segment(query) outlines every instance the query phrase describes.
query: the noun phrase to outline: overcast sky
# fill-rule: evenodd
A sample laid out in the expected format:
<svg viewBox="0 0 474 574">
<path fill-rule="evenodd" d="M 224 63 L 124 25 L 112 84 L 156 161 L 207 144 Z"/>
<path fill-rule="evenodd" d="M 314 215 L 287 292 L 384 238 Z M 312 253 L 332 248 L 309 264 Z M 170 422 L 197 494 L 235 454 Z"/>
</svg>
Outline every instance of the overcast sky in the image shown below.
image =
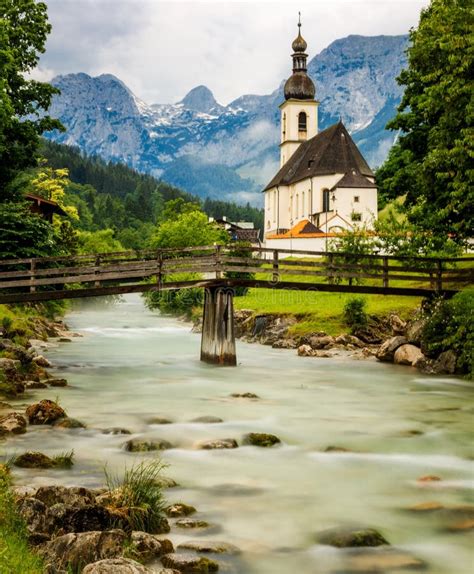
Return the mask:
<svg viewBox="0 0 474 574">
<path fill-rule="evenodd" d="M 421 8 L 428 4 L 428 0 L 323 0 L 278 2 L 261 0 L 234 2 L 226 0 L 205 1 L 119 0 L 47 0 L 53 30 L 36 76 L 49 81 L 56 74 L 83 72 L 93 75 L 112 73 L 125 82 L 137 96 L 149 103 L 179 102 L 192 87 L 203 84 L 210 88 L 219 102 L 225 104 L 246 93 L 264 94 L 273 91 L 291 72 L 290 47 L 297 31 L 298 10 L 302 11 L 303 35 L 308 43 L 310 59 L 336 39 L 352 34 L 370 35 L 407 33 L 410 28 L 417 25 Z"/>
</svg>

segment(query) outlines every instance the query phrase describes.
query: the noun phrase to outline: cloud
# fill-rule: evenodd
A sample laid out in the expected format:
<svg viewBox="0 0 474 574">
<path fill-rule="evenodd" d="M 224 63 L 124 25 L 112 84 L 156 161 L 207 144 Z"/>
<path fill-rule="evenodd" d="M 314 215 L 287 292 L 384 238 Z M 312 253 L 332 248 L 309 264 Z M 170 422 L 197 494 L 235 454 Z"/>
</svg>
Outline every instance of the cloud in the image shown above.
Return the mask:
<svg viewBox="0 0 474 574">
<path fill-rule="evenodd" d="M 218 101 L 225 104 L 245 93 L 270 93 L 291 70 L 290 47 L 296 32 L 297 10 L 302 10 L 303 31 L 311 58 L 335 39 L 352 34 L 374 35 L 406 33 L 410 27 L 416 26 L 421 8 L 427 5 L 428 0 L 316 0 L 310 2 L 277 2 L 261 0 L 257 2 L 206 1 L 114 0 L 48 0 L 49 15 L 53 28 L 41 66 L 43 76 L 81 71 L 94 75 L 112 73 L 124 81 L 139 97 L 150 103 L 178 102 L 195 85 L 205 84 L 213 91 Z"/>
</svg>

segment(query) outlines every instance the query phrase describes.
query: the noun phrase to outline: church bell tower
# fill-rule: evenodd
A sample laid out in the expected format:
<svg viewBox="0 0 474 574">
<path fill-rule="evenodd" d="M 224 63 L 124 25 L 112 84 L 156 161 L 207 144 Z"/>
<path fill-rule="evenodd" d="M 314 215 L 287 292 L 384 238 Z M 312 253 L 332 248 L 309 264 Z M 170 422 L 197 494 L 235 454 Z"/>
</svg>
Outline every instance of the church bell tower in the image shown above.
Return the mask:
<svg viewBox="0 0 474 574">
<path fill-rule="evenodd" d="M 318 132 L 318 103 L 315 99 L 315 87 L 313 82 L 307 74 L 307 56 L 306 52 L 307 44 L 301 34 L 301 19 L 298 21 L 298 35 L 292 44 L 293 73 L 285 84 L 284 89 L 285 101 L 280 105 L 281 119 L 280 167 L 284 165 L 293 154 L 302 142 L 315 136 Z"/>
</svg>

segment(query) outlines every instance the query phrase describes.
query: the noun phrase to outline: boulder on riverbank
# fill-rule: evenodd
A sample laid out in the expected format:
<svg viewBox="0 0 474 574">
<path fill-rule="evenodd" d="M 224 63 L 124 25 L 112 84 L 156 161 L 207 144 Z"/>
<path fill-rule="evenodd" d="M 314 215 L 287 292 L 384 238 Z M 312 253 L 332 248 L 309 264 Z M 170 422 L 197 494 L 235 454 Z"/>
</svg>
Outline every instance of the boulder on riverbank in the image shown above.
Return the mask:
<svg viewBox="0 0 474 574">
<path fill-rule="evenodd" d="M 411 344 L 403 344 L 397 348 L 394 354 L 393 360 L 395 364 L 403 365 L 407 365 L 415 367 L 423 361 L 425 361 L 425 357 L 420 348 L 417 347 Z"/>
<path fill-rule="evenodd" d="M 127 558 L 116 558 L 114 559 L 106 559 L 98 561 L 88 565 L 82 570 L 82 574 L 156 574 L 156 570 L 151 570 L 138 562 Z M 162 570 L 157 573 L 161 574 Z"/>
<path fill-rule="evenodd" d="M 42 425 L 47 424 L 51 425 L 59 419 L 66 418 L 67 416 L 66 412 L 59 406 L 57 402 L 46 399 L 29 406 L 26 411 L 26 415 L 30 424 L 35 425 Z"/>
<path fill-rule="evenodd" d="M 124 550 L 124 546 L 128 539 L 127 534 L 122 530 L 118 529 L 114 529 L 103 532 L 97 531 L 77 533 L 69 533 L 55 538 L 41 547 L 41 553 L 45 559 L 47 566 L 46 571 L 52 573 L 56 570 L 71 570 L 75 572 L 81 569 L 85 566 L 103 559 L 117 558 L 122 557 Z"/>
<path fill-rule="evenodd" d="M 167 568 L 175 569 L 184 574 L 207 574 L 219 571 L 219 566 L 217 562 L 204 557 L 187 554 L 167 554 L 161 558 L 162 564 Z"/>
<path fill-rule="evenodd" d="M 385 341 L 379 348 L 376 354 L 376 358 L 380 361 L 385 362 L 393 362 L 395 353 L 398 348 L 408 343 L 407 339 L 403 336 L 395 336 Z"/>
</svg>

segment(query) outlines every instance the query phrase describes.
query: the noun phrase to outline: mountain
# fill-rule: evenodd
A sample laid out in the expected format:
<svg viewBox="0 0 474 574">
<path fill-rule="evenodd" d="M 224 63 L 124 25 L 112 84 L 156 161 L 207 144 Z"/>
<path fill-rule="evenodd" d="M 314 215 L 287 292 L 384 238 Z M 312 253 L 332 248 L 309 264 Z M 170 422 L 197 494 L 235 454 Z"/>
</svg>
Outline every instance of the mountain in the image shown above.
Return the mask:
<svg viewBox="0 0 474 574">
<path fill-rule="evenodd" d="M 49 138 L 62 143 L 77 146 L 90 155 L 98 155 L 108 160 L 124 163 L 142 172 L 151 174 L 200 196 L 239 201 L 261 202 L 260 191 L 278 168 L 279 118 L 278 106 L 283 100 L 284 79 L 270 95 L 243 95 L 226 106 L 220 105 L 206 86 L 195 87 L 177 104 L 148 104 L 139 99 L 117 78 L 109 74 L 94 78 L 82 73 L 57 76 L 52 82 L 61 90 L 61 95 L 55 97 L 51 109 L 52 115 L 58 117 L 68 129 L 65 133 L 52 133 Z M 394 140 L 394 134 L 383 129 L 394 114 L 402 93 L 395 79 L 404 65 L 408 36 L 351 36 L 335 41 L 309 62 L 308 72 L 315 82 L 320 106 L 320 130 L 341 118 L 371 166 L 376 167 L 383 161 Z"/>
</svg>

